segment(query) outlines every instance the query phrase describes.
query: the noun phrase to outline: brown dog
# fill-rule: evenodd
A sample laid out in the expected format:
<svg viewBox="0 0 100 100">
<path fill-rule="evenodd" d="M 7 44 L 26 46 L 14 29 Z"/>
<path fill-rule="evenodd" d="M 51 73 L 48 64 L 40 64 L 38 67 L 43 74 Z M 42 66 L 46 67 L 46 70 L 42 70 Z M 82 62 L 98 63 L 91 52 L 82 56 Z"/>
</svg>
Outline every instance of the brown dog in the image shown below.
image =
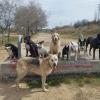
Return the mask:
<svg viewBox="0 0 100 100">
<path fill-rule="evenodd" d="M 53 55 L 51 53 L 48 57 L 40 60 L 30 57 L 27 57 L 21 58 L 18 60 L 16 69 L 17 73 L 16 85 L 19 86 L 19 82 L 23 77 L 27 75 L 28 72 L 32 72 L 33 73 L 41 76 L 42 83 L 42 87 L 43 91 L 47 91 L 46 87 L 45 89 L 46 76 L 51 73 L 52 73 L 53 69 L 57 66 L 58 60 L 58 59 L 57 55 Z"/>
<path fill-rule="evenodd" d="M 58 54 L 58 57 L 60 57 L 60 45 L 59 34 L 58 33 L 54 33 L 52 36 L 52 39 L 50 45 L 50 54 Z"/>
</svg>

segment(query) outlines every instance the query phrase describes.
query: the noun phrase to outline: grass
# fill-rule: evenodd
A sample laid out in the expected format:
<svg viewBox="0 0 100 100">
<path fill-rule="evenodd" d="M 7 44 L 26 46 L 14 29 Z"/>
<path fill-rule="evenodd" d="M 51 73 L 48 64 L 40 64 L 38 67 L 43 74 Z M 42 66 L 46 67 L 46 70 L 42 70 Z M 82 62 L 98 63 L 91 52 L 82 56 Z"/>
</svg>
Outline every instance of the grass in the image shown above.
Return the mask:
<svg viewBox="0 0 100 100">
<path fill-rule="evenodd" d="M 73 39 L 74 38 L 78 38 L 78 33 L 82 33 L 84 36 L 85 37 L 87 38 L 89 36 L 95 36 L 99 31 L 100 33 L 100 27 L 99 29 L 100 26 L 95 24 L 91 24 L 91 25 L 88 26 L 88 25 L 80 27 L 75 29 L 74 27 L 66 28 L 62 28 L 58 30 L 58 33 L 61 33 L 63 37 L 65 37 L 66 38 L 67 37 Z M 63 35 L 64 35 L 65 36 L 63 36 Z"/>
<path fill-rule="evenodd" d="M 53 87 L 54 86 L 60 86 L 62 84 L 70 84 L 68 85 L 72 84 L 76 85 L 80 87 L 84 87 L 83 86 L 88 84 L 89 85 L 96 86 L 100 86 L 100 76 L 67 76 L 65 77 L 61 77 L 47 78 L 47 83 L 48 85 Z M 28 87 L 31 88 L 40 88 L 41 86 L 41 80 L 39 79 L 37 80 L 32 80 L 27 82 Z"/>
<path fill-rule="evenodd" d="M 0 47 L 4 46 L 4 44 L 8 43 L 7 36 L 4 36 L 3 40 L 4 42 L 2 45 L 2 37 L 0 37 Z M 11 36 L 10 39 L 9 43 L 17 44 L 17 36 Z"/>
</svg>

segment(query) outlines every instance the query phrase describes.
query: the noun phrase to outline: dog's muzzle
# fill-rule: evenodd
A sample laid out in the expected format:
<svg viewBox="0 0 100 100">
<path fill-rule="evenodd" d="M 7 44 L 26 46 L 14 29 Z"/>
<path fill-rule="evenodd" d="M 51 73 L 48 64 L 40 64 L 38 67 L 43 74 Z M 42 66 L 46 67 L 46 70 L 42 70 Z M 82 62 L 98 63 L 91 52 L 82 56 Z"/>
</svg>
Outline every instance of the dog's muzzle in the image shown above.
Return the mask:
<svg viewBox="0 0 100 100">
<path fill-rule="evenodd" d="M 84 46 L 83 46 L 79 48 L 82 50 L 84 50 Z"/>
<path fill-rule="evenodd" d="M 56 70 L 57 66 L 56 62 L 55 64 L 54 62 L 53 67 L 52 73 Z"/>
<path fill-rule="evenodd" d="M 53 65 L 53 66 L 54 71 L 57 67 L 57 64 L 55 62 Z"/>
<path fill-rule="evenodd" d="M 55 67 L 57 67 L 57 64 L 55 63 L 52 65 Z"/>
<path fill-rule="evenodd" d="M 58 41 L 58 38 L 56 37 L 55 36 L 54 41 Z"/>
</svg>

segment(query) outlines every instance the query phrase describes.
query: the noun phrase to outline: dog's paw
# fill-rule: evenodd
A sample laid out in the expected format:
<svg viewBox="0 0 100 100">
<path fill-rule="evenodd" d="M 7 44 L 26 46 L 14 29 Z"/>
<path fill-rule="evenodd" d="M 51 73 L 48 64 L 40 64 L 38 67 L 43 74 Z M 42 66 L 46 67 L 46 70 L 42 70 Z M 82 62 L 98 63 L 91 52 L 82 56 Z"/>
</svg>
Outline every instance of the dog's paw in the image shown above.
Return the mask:
<svg viewBox="0 0 100 100">
<path fill-rule="evenodd" d="M 45 88 L 44 90 L 43 88 L 43 92 L 48 92 L 49 90 Z"/>
</svg>

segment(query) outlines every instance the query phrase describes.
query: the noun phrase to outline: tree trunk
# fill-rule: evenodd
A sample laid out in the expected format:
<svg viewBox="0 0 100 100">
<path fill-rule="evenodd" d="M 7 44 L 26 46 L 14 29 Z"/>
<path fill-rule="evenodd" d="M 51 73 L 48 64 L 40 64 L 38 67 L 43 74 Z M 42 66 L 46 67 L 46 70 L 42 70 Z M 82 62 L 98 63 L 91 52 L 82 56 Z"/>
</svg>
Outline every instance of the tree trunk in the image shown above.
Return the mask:
<svg viewBox="0 0 100 100">
<path fill-rule="evenodd" d="M 8 28 L 8 44 L 10 41 L 10 32 Z"/>
<path fill-rule="evenodd" d="M 4 42 L 4 32 L 2 32 L 2 45 Z"/>
<path fill-rule="evenodd" d="M 37 25 L 36 23 L 35 30 L 35 34 L 37 34 Z"/>
<path fill-rule="evenodd" d="M 26 31 L 26 35 L 30 35 L 30 31 L 29 24 L 27 22 Z"/>
</svg>

